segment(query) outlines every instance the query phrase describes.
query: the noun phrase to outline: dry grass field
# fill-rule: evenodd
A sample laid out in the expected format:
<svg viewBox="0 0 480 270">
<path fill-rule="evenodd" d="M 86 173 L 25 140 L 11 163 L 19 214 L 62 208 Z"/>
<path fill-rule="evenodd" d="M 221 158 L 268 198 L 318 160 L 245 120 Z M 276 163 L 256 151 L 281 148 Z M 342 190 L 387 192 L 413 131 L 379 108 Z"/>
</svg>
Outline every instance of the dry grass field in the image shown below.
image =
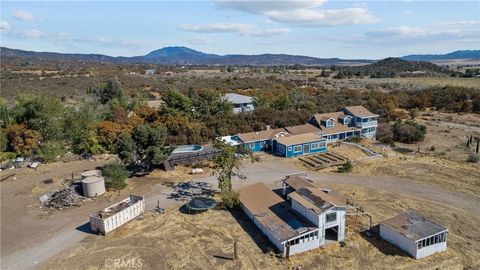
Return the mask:
<svg viewBox="0 0 480 270">
<path fill-rule="evenodd" d="M 336 184 L 330 187 L 366 208 L 374 217 L 374 224 L 383 219 L 407 210 L 414 210 L 434 220 L 441 220 L 443 224 L 449 228 L 449 247 L 447 251 L 421 260 L 414 260 L 399 250 L 376 237 L 368 238 L 361 232 L 367 227 L 367 219 L 348 217 L 348 224 L 345 247 L 335 244 L 303 254 L 294 256 L 289 260 L 280 259 L 273 251 L 273 247 L 261 233 L 247 218 L 242 212 L 217 209 L 205 213 L 194 215 L 184 214 L 177 208 L 168 209 L 164 215 L 154 216 L 148 213 L 142 218 L 132 222 L 104 237 L 91 235 L 78 246 L 45 265 L 41 269 L 105 269 L 105 259 L 142 259 L 143 269 L 474 269 L 480 266 L 480 236 L 477 227 L 480 217 L 471 215 L 464 210 L 442 204 L 432 203 L 419 199 L 388 192 Z M 232 256 L 233 241 L 238 241 L 238 261 L 233 261 L 226 258 Z"/>
</svg>

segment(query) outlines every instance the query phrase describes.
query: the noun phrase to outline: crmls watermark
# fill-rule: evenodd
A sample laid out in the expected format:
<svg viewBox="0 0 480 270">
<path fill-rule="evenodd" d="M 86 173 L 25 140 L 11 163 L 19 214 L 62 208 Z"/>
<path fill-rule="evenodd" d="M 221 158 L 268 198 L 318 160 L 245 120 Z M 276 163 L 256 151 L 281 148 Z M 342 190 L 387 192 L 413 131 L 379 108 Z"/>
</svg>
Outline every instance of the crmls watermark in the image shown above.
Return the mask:
<svg viewBox="0 0 480 270">
<path fill-rule="evenodd" d="M 127 259 L 122 258 L 112 259 L 109 258 L 105 260 L 105 266 L 106 268 L 119 269 L 123 268 L 128 269 L 142 269 L 143 265 L 143 260 L 139 258 L 135 258 Z"/>
</svg>

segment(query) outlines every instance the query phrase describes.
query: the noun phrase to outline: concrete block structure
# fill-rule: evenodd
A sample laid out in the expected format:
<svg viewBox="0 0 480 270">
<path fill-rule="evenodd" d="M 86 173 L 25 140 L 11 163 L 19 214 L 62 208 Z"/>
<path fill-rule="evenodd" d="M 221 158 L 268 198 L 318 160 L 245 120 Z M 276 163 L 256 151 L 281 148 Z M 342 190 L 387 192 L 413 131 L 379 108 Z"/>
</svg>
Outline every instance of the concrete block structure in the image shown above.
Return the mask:
<svg viewBox="0 0 480 270">
<path fill-rule="evenodd" d="M 380 237 L 401 249 L 413 257 L 417 259 L 429 256 L 435 253 L 445 251 L 447 247 L 447 240 L 448 230 L 444 227 L 426 219 L 423 217 L 412 212 L 406 212 L 381 222 L 380 225 Z"/>
</svg>

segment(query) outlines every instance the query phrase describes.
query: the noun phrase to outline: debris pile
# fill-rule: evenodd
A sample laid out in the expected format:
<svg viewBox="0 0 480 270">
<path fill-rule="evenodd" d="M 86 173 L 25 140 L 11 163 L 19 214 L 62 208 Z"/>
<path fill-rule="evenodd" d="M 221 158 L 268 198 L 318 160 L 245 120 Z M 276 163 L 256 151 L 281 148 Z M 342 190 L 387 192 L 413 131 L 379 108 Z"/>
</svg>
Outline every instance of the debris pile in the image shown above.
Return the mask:
<svg viewBox="0 0 480 270">
<path fill-rule="evenodd" d="M 44 207 L 60 210 L 64 209 L 62 208 L 76 207 L 80 206 L 85 199 L 85 198 L 76 192 L 74 185 L 62 189 L 58 189 L 43 195 L 39 198 L 42 203 Z"/>
</svg>

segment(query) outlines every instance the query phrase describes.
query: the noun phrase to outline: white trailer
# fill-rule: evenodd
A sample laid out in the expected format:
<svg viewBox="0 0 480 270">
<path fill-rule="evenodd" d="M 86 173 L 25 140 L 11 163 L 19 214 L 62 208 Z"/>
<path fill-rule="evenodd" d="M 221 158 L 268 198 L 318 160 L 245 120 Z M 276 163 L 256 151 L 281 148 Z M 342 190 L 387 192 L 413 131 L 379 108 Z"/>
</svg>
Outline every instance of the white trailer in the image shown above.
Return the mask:
<svg viewBox="0 0 480 270">
<path fill-rule="evenodd" d="M 144 213 L 145 209 L 145 201 L 144 197 L 135 195 L 131 195 L 122 201 L 95 213 L 90 216 L 90 225 L 93 232 L 105 235 L 126 223 Z"/>
</svg>

